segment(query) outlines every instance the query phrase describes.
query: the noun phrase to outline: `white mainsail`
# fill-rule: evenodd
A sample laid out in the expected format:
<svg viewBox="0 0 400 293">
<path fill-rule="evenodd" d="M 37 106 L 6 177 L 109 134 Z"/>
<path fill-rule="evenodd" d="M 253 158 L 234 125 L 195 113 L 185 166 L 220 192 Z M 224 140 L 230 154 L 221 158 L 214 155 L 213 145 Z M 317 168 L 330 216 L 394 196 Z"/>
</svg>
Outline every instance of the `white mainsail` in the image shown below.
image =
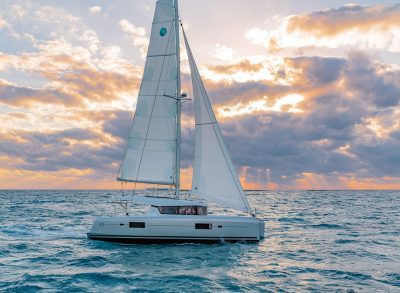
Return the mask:
<svg viewBox="0 0 400 293">
<path fill-rule="evenodd" d="M 123 181 L 174 185 L 179 186 L 179 148 L 178 144 L 180 132 L 180 101 L 178 95 L 180 95 L 179 42 L 179 31 L 176 0 L 161 0 L 157 1 L 143 77 L 138 97 L 135 115 L 131 126 L 126 151 L 118 173 L 118 180 Z"/>
<path fill-rule="evenodd" d="M 234 168 L 226 147 L 214 113 L 189 45 L 185 33 L 183 33 L 190 66 L 192 79 L 194 100 L 195 116 L 195 155 L 192 184 L 192 194 L 204 199 L 229 207 L 248 212 L 252 212 L 250 206 Z"/>
</svg>

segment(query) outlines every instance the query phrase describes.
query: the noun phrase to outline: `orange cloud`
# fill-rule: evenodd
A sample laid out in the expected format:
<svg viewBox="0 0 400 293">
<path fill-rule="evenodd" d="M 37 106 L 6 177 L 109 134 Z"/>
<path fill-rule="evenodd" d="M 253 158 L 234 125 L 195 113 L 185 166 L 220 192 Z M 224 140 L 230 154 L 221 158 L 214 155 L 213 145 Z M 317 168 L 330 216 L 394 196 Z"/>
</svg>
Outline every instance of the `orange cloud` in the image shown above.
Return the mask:
<svg viewBox="0 0 400 293">
<path fill-rule="evenodd" d="M 85 104 L 94 102 L 101 103 L 120 100 L 123 93 L 136 93 L 139 87 L 141 68 L 129 64 L 125 64 L 118 70 L 125 70 L 122 72 L 118 72 L 103 70 L 88 63 L 76 60 L 74 57 L 67 55 L 51 55 L 29 54 L 17 56 L 1 54 L 0 67 L 29 72 L 39 76 L 44 77 L 47 81 L 45 85 L 38 88 L 19 86 L 0 79 L 0 103 L 19 106 L 30 106 L 34 104 L 57 104 L 66 107 L 70 107 L 85 106 Z"/>
<path fill-rule="evenodd" d="M 237 63 L 225 65 L 208 66 L 208 70 L 209 69 L 217 73 L 228 74 L 232 74 L 238 72 L 238 71 L 243 72 L 254 72 L 259 71 L 264 67 L 263 64 L 259 63 L 251 63 L 249 60 L 245 59 Z"/>
<path fill-rule="evenodd" d="M 350 4 L 336 9 L 330 9 L 299 15 L 294 15 L 282 18 L 276 17 L 278 21 L 278 26 L 273 28 L 264 29 L 260 27 L 254 27 L 247 30 L 246 37 L 254 43 L 264 46 L 272 53 L 277 54 L 281 53 L 301 55 L 307 54 L 312 55 L 316 54 L 320 55 L 325 53 L 330 56 L 343 56 L 344 52 L 350 48 L 382 50 L 380 51 L 400 52 L 400 4 L 383 4 L 368 6 L 363 6 L 354 4 Z M 328 50 L 333 47 L 336 50 Z"/>
<path fill-rule="evenodd" d="M 400 4 L 391 5 L 362 6 L 354 4 L 350 4 L 336 9 L 332 9 L 316 12 L 306 15 L 297 15 L 293 16 L 288 19 L 287 28 L 288 32 L 302 31 L 314 34 L 318 36 L 334 36 L 353 29 L 357 29 L 361 31 L 366 32 L 373 30 L 378 30 L 384 32 L 388 31 L 392 27 L 396 27 L 400 28 Z"/>
</svg>

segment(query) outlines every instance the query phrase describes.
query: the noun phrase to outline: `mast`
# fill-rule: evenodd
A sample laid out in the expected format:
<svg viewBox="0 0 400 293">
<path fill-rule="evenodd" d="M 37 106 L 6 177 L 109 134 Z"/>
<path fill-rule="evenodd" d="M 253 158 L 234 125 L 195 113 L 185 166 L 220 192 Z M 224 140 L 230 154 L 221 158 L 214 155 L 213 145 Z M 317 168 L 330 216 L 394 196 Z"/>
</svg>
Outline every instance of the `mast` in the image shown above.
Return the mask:
<svg viewBox="0 0 400 293">
<path fill-rule="evenodd" d="M 181 134 L 181 84 L 180 61 L 180 52 L 179 31 L 180 33 L 179 26 L 178 4 L 178 0 L 174 0 L 175 4 L 175 23 L 176 43 L 177 75 L 177 104 L 176 102 L 177 108 L 177 129 L 176 162 L 176 182 L 175 197 L 179 199 L 180 189 L 180 156 Z"/>
</svg>

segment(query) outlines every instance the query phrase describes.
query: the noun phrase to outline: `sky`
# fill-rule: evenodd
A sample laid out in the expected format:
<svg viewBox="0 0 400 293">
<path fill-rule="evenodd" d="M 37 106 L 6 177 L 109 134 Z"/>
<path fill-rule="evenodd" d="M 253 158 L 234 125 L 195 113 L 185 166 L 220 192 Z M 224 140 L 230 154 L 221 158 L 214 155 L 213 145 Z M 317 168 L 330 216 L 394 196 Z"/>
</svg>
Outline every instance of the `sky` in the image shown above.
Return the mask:
<svg viewBox="0 0 400 293">
<path fill-rule="evenodd" d="M 279 0 L 180 0 L 180 12 L 191 46 L 223 133 L 228 148 L 244 188 L 249 189 L 400 189 L 400 4 L 395 1 L 345 1 L 315 0 L 299 1 Z M 127 137 L 129 120 L 134 110 L 144 64 L 155 3 L 151 0 L 72 0 L 68 1 L 24 0 L 0 0 L 0 188 L 25 189 L 119 188 L 116 178 Z M 191 103 L 187 103 L 183 110 L 182 184 L 184 188 L 190 188 L 192 158 L 193 121 Z M 182 49 L 183 90 L 190 94 L 187 57 Z"/>
</svg>

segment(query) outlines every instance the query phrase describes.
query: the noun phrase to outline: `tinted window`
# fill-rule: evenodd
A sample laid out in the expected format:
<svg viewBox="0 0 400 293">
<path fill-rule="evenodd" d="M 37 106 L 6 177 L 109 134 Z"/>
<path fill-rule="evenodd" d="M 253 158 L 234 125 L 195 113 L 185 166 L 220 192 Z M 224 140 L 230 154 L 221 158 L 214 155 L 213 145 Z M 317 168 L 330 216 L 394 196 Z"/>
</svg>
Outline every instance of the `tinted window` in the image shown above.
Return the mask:
<svg viewBox="0 0 400 293">
<path fill-rule="evenodd" d="M 132 228 L 145 228 L 145 222 L 129 222 L 129 227 Z"/>
<path fill-rule="evenodd" d="M 170 206 L 159 206 L 161 207 L 156 207 L 158 208 L 160 213 L 163 214 L 178 214 L 179 208 L 180 207 Z"/>
<path fill-rule="evenodd" d="M 158 209 L 161 214 L 170 214 L 189 215 L 207 215 L 207 207 L 195 206 L 157 206 Z"/>
<path fill-rule="evenodd" d="M 197 207 L 197 214 L 200 215 L 207 215 L 207 207 L 199 207 L 201 206 Z"/>
<path fill-rule="evenodd" d="M 212 229 L 212 224 L 204 223 L 196 223 L 195 225 L 195 229 Z"/>
</svg>

